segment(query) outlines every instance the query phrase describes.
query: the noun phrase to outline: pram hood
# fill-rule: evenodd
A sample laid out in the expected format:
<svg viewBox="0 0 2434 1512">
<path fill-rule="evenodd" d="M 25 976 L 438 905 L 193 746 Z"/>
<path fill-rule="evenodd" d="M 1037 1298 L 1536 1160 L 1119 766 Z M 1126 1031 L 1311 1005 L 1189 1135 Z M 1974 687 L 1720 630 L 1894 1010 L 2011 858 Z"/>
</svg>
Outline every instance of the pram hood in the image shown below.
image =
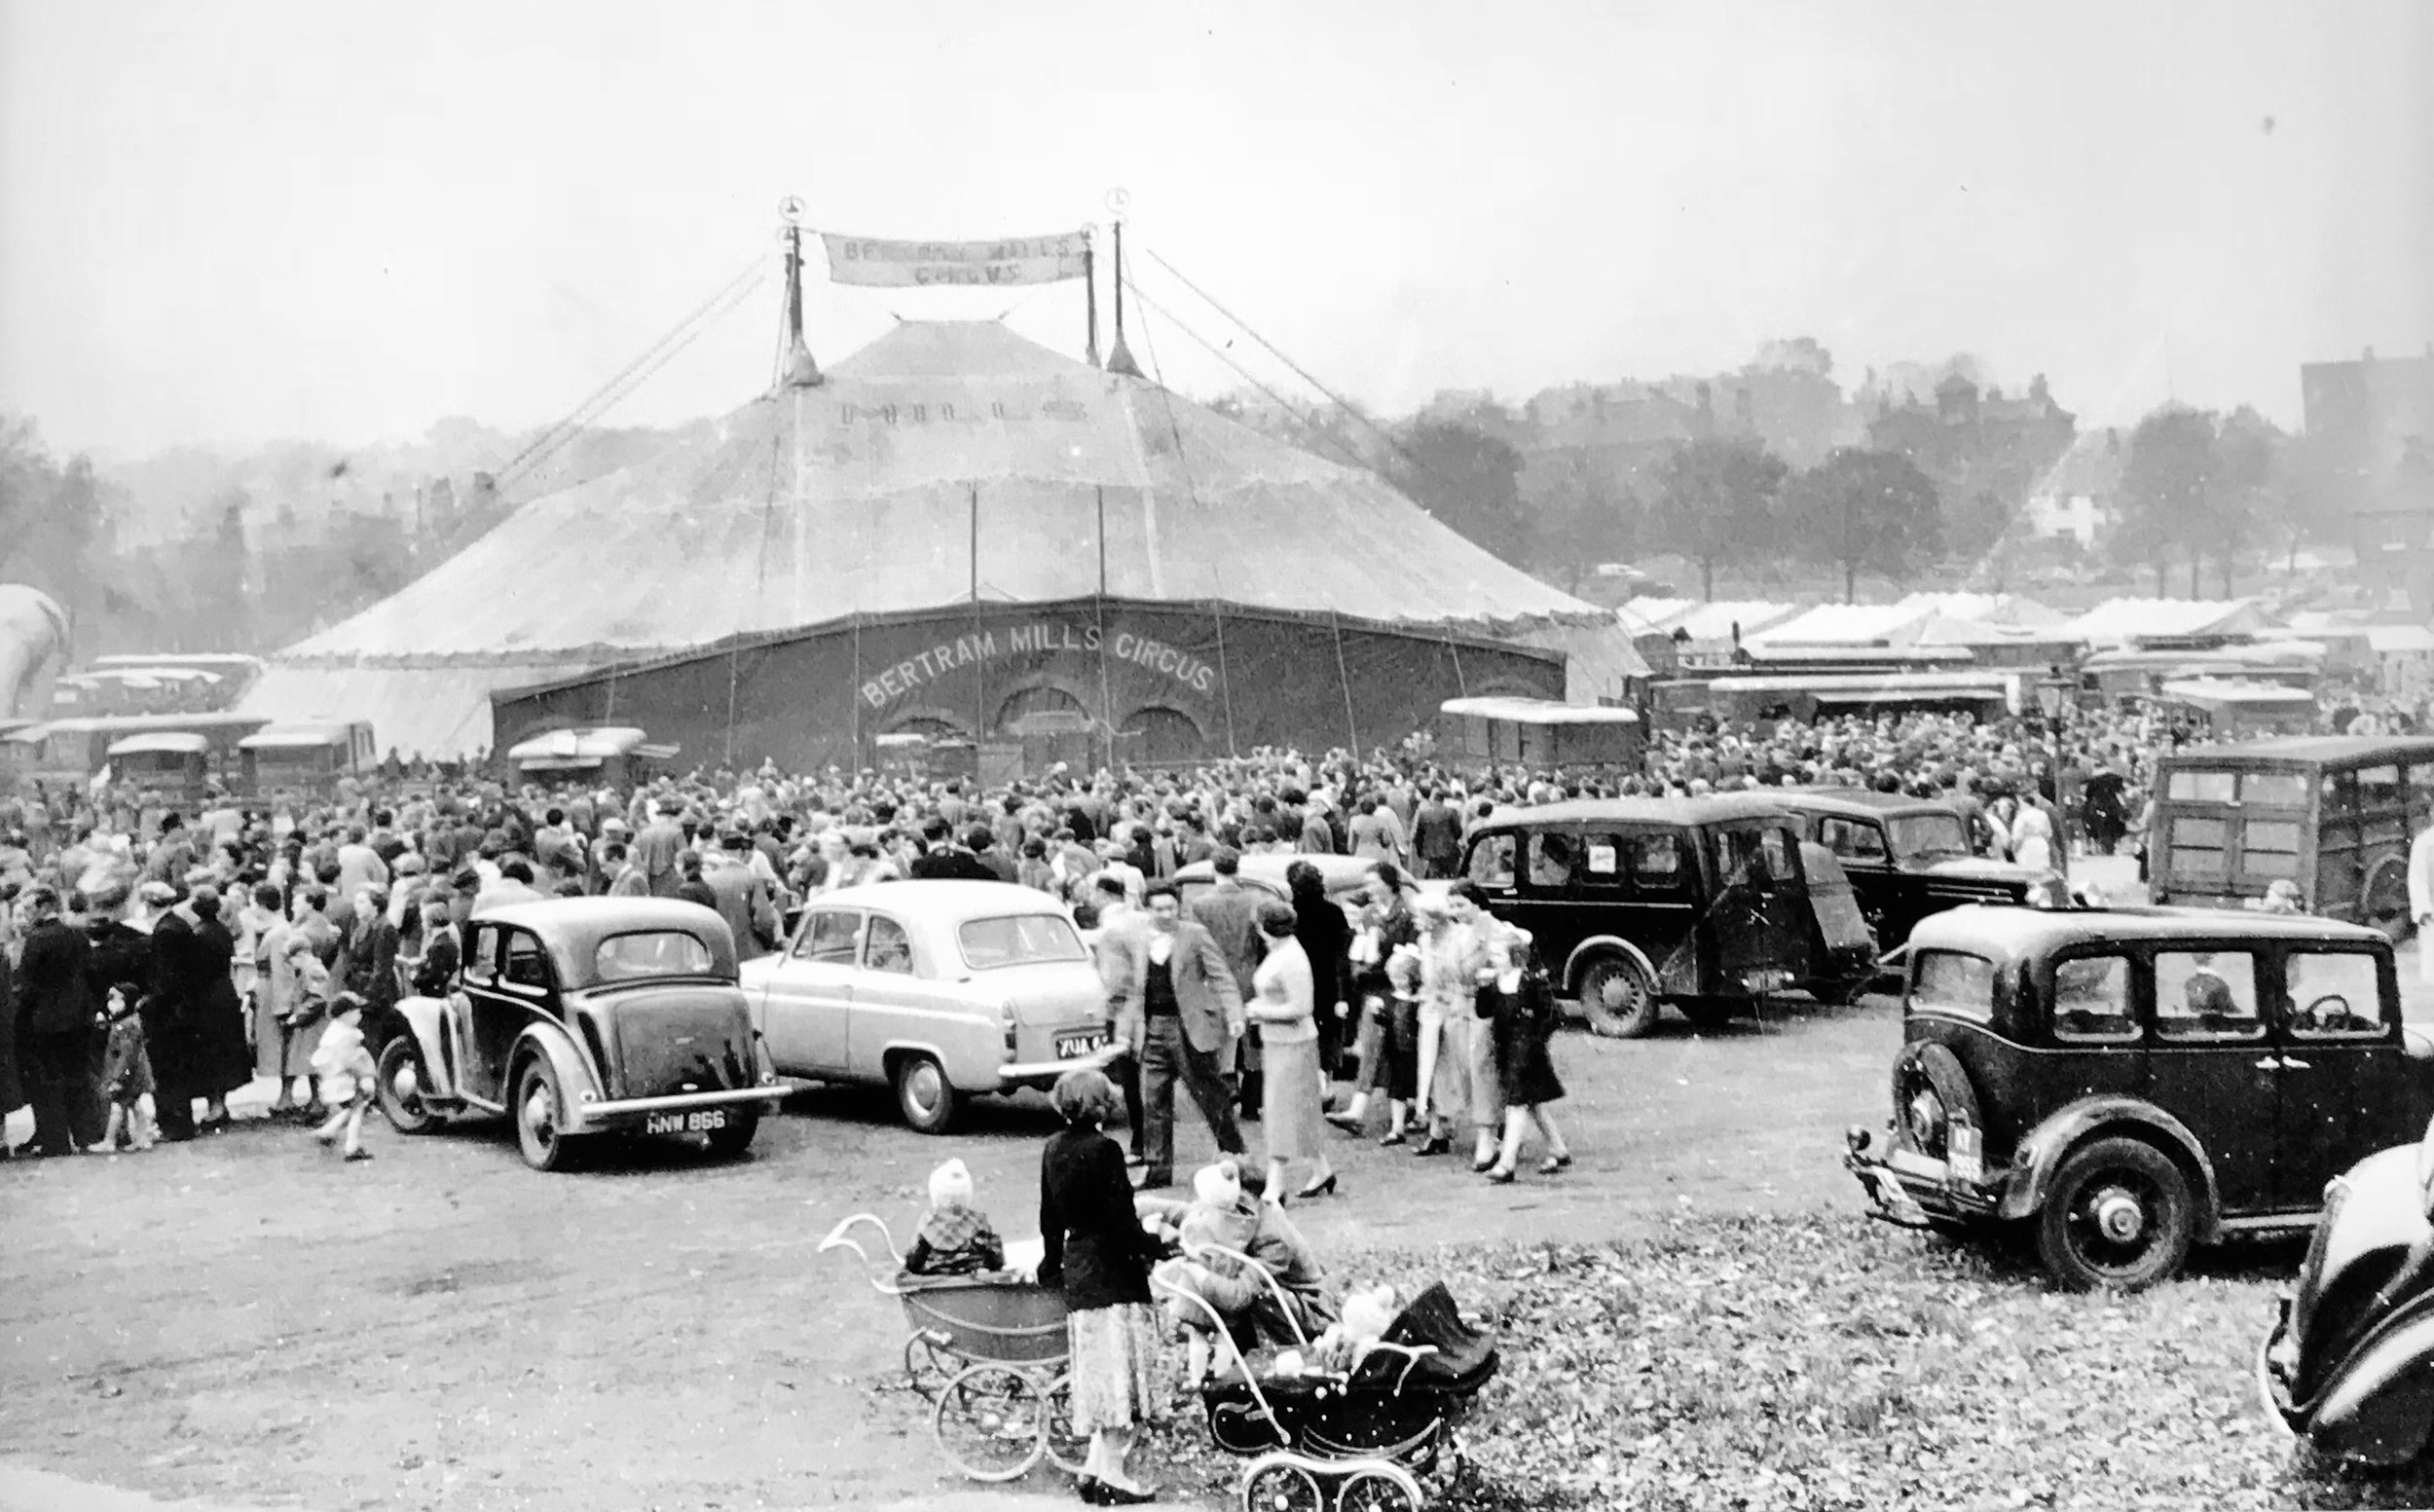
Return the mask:
<svg viewBox="0 0 2434 1512">
<path fill-rule="evenodd" d="M 1468 1394 L 1486 1383 L 1496 1372 L 1498 1360 L 1494 1334 L 1465 1324 L 1449 1291 L 1441 1281 L 1430 1285 L 1403 1309 L 1383 1336 L 1385 1343 L 1411 1347 L 1432 1346 L 1436 1352 L 1420 1357 L 1404 1379 L 1405 1357 L 1390 1351 L 1378 1351 L 1365 1358 L 1351 1381 L 1353 1387 L 1391 1386 L 1401 1380 L 1406 1390 L 1416 1387 Z"/>
</svg>

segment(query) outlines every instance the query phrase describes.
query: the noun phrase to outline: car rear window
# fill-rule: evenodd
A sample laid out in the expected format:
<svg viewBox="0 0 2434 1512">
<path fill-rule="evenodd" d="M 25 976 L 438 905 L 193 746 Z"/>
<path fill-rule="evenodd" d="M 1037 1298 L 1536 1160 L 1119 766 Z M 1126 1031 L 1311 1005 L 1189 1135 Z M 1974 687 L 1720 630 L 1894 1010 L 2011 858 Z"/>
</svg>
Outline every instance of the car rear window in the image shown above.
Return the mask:
<svg viewBox="0 0 2434 1512">
<path fill-rule="evenodd" d="M 1985 958 L 1959 951 L 1930 950 L 1920 953 L 1908 1005 L 1910 1011 L 1942 1013 L 1981 1023 L 1990 1022 L 1993 1016 L 1994 964 Z"/>
<path fill-rule="evenodd" d="M 1028 914 L 977 919 L 966 922 L 958 930 L 958 945 L 967 968 L 980 970 L 1034 963 L 1087 960 L 1088 954 L 1071 924 L 1054 914 Z"/>
<path fill-rule="evenodd" d="M 615 935 L 603 940 L 595 953 L 595 976 L 600 982 L 606 983 L 662 977 L 714 975 L 716 966 L 711 950 L 696 937 L 683 931 L 650 931 Z"/>
</svg>

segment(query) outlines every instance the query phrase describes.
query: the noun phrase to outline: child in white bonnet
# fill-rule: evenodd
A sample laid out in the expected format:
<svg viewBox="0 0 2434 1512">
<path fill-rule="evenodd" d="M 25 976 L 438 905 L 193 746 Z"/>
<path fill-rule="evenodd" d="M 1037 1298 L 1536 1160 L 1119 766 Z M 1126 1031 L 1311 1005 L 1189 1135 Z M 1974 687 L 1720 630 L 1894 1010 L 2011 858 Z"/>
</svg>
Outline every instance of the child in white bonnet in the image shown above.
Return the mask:
<svg viewBox="0 0 2434 1512">
<path fill-rule="evenodd" d="M 378 1071 L 366 1046 L 360 1018 L 367 1000 L 356 994 L 344 991 L 331 1004 L 333 1014 L 312 1057 L 311 1066 L 326 1089 L 325 1099 L 336 1111 L 315 1130 L 315 1138 L 327 1147 L 344 1136 L 344 1159 L 350 1162 L 371 1160 L 373 1155 L 361 1145 L 361 1126 L 373 1096 Z"/>
<path fill-rule="evenodd" d="M 922 1223 L 904 1266 L 908 1273 L 927 1275 L 967 1275 L 1003 1270 L 1006 1263 L 1004 1245 L 986 1216 L 971 1205 L 975 1188 L 969 1169 L 960 1160 L 948 1160 L 933 1171 L 928 1182 L 932 1209 Z"/>
</svg>

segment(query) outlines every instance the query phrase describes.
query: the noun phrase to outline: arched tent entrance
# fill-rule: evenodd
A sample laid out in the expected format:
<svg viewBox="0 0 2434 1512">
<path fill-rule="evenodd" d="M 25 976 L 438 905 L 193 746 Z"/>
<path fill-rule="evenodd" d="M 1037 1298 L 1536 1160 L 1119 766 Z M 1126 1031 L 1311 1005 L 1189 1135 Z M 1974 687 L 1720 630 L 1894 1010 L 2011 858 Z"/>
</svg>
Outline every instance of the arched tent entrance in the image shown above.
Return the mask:
<svg viewBox="0 0 2434 1512">
<path fill-rule="evenodd" d="M 1204 759 L 1208 752 L 1208 740 L 1197 722 L 1179 710 L 1163 706 L 1147 706 L 1135 712 L 1126 720 L 1117 739 L 1119 758 L 1129 763 L 1148 766 L 1185 764 Z"/>
<path fill-rule="evenodd" d="M 1013 691 L 999 706 L 995 726 L 1001 737 L 1021 743 L 1026 769 L 1037 772 L 1061 761 L 1078 770 L 1092 769 L 1102 755 L 1097 732 L 1102 728 L 1074 694 L 1052 683 L 1040 683 Z"/>
</svg>

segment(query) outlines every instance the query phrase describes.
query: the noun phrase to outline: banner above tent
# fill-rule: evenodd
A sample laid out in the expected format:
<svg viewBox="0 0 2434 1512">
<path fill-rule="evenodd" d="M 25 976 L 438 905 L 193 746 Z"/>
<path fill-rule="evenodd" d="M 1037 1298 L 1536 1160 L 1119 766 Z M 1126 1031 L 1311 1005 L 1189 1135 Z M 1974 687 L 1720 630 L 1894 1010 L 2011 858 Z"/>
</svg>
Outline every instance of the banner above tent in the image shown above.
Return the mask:
<svg viewBox="0 0 2434 1512">
<path fill-rule="evenodd" d="M 1003 286 L 1046 283 L 1086 277 L 1088 236 L 1079 231 L 1049 236 L 962 242 L 888 240 L 822 233 L 829 256 L 831 281 L 842 284 L 881 286 L 973 285 Z"/>
</svg>

